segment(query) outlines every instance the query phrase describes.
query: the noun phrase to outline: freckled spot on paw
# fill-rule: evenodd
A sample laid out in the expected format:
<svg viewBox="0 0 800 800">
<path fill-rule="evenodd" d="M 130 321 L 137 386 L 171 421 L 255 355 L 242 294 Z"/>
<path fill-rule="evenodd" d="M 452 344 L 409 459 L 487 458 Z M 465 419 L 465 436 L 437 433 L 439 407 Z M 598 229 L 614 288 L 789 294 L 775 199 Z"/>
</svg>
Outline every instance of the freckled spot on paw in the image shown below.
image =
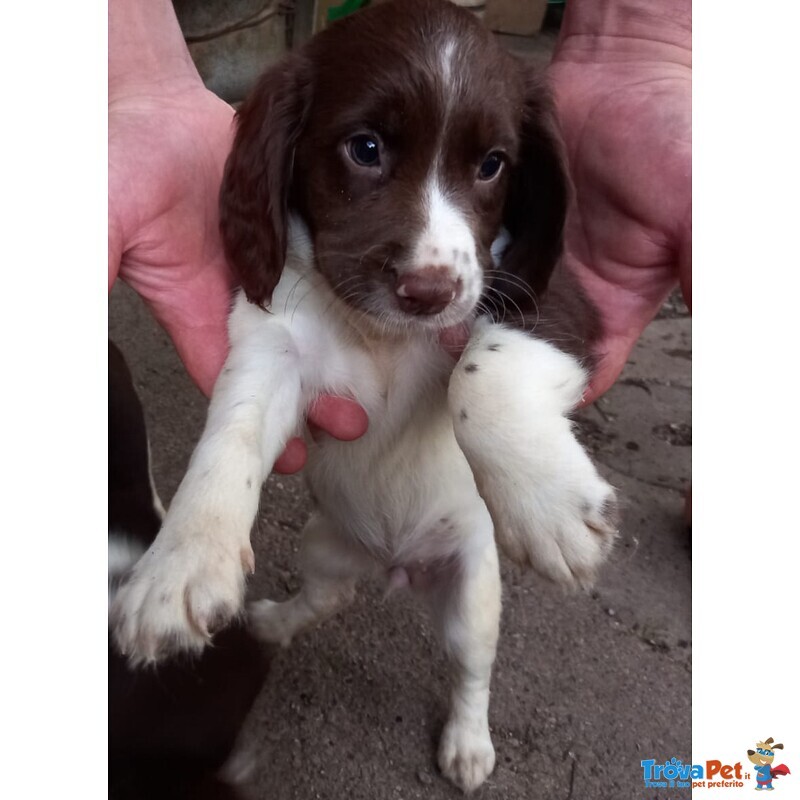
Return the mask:
<svg viewBox="0 0 800 800">
<path fill-rule="evenodd" d="M 223 374 L 228 374 L 232 371 L 230 367 L 225 367 L 227 368 L 223 369 Z"/>
<path fill-rule="evenodd" d="M 490 344 L 487 348 L 488 351 L 495 352 L 499 351 L 501 348 L 500 344 L 496 343 L 492 343 L 494 344 Z"/>
<path fill-rule="evenodd" d="M 432 254 L 434 257 L 438 257 L 439 253 L 439 249 L 437 247 L 433 247 L 432 250 Z"/>
<path fill-rule="evenodd" d="M 162 592 L 159 597 L 159 601 L 162 605 L 166 605 L 168 604 L 170 600 L 170 596 L 168 592 Z"/>
<path fill-rule="evenodd" d="M 477 371 L 478 371 L 478 366 L 477 364 L 473 362 L 465 366 L 464 370 L 468 373 L 473 373 Z"/>
<path fill-rule="evenodd" d="M 251 478 L 247 478 L 246 485 L 247 488 L 250 489 L 252 488 L 252 480 Z"/>
<path fill-rule="evenodd" d="M 439 523 L 443 525 L 447 525 L 450 521 L 448 517 L 443 517 L 439 519 Z"/>
<path fill-rule="evenodd" d="M 460 412 L 459 416 L 461 421 L 465 421 L 469 418 L 468 417 L 466 410 L 462 409 Z"/>
</svg>

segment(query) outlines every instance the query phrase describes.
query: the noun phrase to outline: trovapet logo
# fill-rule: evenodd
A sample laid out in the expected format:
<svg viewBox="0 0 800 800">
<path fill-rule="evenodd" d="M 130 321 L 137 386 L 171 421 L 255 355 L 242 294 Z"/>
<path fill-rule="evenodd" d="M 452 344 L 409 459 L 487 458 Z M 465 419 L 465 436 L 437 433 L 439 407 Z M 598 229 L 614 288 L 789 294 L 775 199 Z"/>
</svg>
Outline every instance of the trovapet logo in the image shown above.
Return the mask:
<svg viewBox="0 0 800 800">
<path fill-rule="evenodd" d="M 773 791 L 776 787 L 772 784 L 775 779 L 792 774 L 785 764 L 774 765 L 775 751 L 784 749 L 783 743 L 774 743 L 774 738 L 770 738 L 756 743 L 756 750 L 747 750 L 747 758 L 754 767 L 743 767 L 742 762 L 728 763 L 722 760 L 712 759 L 697 764 L 685 763 L 674 757 L 664 763 L 659 763 L 654 759 L 641 760 L 645 788 L 662 789 L 688 788 L 697 789 L 711 788 L 716 789 L 722 788 L 731 789 L 753 786 L 757 791 Z"/>
<path fill-rule="evenodd" d="M 698 788 L 741 787 L 745 785 L 743 780 L 745 776 L 741 763 L 730 765 L 717 760 L 709 760 L 702 764 L 684 764 L 675 757 L 663 764 L 659 764 L 653 759 L 641 761 L 645 788 Z"/>
</svg>

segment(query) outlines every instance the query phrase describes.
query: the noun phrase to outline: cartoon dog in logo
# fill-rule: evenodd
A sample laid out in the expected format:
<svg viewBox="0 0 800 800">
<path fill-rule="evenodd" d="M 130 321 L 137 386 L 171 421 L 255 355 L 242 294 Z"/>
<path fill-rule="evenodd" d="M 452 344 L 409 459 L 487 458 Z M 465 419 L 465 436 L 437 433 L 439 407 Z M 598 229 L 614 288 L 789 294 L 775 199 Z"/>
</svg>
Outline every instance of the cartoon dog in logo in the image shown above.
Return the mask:
<svg viewBox="0 0 800 800">
<path fill-rule="evenodd" d="M 748 759 L 755 765 L 755 771 L 757 775 L 757 783 L 756 790 L 773 790 L 772 779 L 790 774 L 789 768 L 783 764 L 772 767 L 776 749 L 785 749 L 782 743 L 773 744 L 774 740 L 771 736 L 765 742 L 757 742 L 757 751 L 747 750 Z"/>
</svg>

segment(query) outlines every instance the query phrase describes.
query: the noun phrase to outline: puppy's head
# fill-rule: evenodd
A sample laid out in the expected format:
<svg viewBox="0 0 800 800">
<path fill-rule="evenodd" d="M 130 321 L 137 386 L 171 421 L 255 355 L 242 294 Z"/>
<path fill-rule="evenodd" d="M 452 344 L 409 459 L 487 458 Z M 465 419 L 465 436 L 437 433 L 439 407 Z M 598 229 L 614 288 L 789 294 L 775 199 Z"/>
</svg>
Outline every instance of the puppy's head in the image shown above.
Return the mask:
<svg viewBox="0 0 800 800">
<path fill-rule="evenodd" d="M 537 290 L 543 289 L 560 254 L 568 187 L 548 93 L 523 64 L 505 52 L 473 16 L 445 0 L 402 0 L 380 4 L 337 23 L 268 71 L 239 111 L 236 140 L 226 167 L 221 196 L 221 227 L 227 255 L 249 300 L 266 307 L 279 279 L 286 254 L 288 213 L 300 215 L 310 232 L 316 266 L 343 302 L 388 325 L 444 328 L 470 317 L 494 274 L 491 246 L 504 226 L 511 236 L 499 268 Z"/>
</svg>

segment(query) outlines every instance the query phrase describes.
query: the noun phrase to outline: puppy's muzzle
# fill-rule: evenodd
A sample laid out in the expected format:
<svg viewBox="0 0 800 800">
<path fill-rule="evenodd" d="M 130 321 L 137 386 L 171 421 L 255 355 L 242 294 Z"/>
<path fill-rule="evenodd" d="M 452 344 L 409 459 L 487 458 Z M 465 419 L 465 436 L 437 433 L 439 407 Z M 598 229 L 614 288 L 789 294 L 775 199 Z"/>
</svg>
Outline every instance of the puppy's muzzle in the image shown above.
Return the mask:
<svg viewBox="0 0 800 800">
<path fill-rule="evenodd" d="M 404 312 L 415 315 L 434 315 L 439 313 L 459 297 L 462 289 L 461 278 L 456 278 L 448 268 L 439 266 L 431 266 L 404 273 L 398 276 L 395 289 L 399 307 Z"/>
</svg>

